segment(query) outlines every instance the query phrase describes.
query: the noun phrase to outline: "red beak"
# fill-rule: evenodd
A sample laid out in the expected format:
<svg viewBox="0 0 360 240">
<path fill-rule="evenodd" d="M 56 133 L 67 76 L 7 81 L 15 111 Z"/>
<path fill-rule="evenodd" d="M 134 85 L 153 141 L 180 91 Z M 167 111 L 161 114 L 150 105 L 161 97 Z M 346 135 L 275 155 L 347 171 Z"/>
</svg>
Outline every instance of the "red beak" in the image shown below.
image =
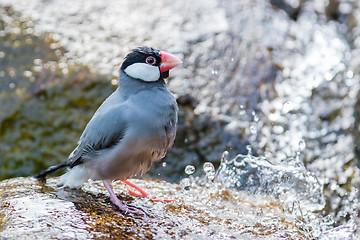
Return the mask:
<svg viewBox="0 0 360 240">
<path fill-rule="evenodd" d="M 179 59 L 179 58 L 174 55 L 171 54 L 164 51 L 160 51 L 161 56 L 160 71 L 162 73 L 167 71 L 177 66 L 183 62 Z"/>
</svg>

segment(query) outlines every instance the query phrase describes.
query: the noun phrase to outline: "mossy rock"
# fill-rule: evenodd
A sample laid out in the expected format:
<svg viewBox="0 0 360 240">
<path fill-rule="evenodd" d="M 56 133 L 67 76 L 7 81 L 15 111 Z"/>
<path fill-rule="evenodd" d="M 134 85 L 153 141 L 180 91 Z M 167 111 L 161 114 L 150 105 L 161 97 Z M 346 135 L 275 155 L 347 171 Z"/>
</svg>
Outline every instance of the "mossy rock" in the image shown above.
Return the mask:
<svg viewBox="0 0 360 240">
<path fill-rule="evenodd" d="M 51 165 L 64 161 L 75 146 L 84 127 L 102 101 L 116 88 L 110 84 L 109 77 L 90 72 L 89 68 L 80 64 L 71 64 L 65 57 L 66 50 L 49 35 L 33 35 L 28 33 L 33 31 L 33 22 L 29 19 L 25 20 L 16 12 L 9 8 L 1 7 L 0 12 L 0 28 L 4 29 L 4 36 L 0 38 L 0 44 L 3 46 L 0 61 L 3 70 L 0 75 L 0 139 L 1 143 L 0 148 L 0 179 L 4 179 L 17 176 L 25 176 L 33 174 Z"/>
</svg>

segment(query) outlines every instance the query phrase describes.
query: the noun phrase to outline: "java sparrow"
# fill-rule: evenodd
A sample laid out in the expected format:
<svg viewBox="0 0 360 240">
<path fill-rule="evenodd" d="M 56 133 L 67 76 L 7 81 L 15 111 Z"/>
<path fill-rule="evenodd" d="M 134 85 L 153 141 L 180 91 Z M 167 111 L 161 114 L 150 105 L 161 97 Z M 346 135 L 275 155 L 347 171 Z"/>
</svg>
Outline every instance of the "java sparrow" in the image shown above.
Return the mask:
<svg viewBox="0 0 360 240">
<path fill-rule="evenodd" d="M 38 179 L 43 179 L 49 174 L 59 169 L 69 167 L 68 172 L 61 176 L 59 184 L 73 188 L 80 188 L 88 179 L 101 180 L 109 193 L 111 201 L 123 212 L 142 213 L 139 209 L 127 206 L 116 197 L 111 185 L 112 180 L 119 179 L 139 191 L 141 194 L 136 194 L 132 191 L 128 192 L 141 197 L 146 197 L 157 200 L 141 189 L 127 180 L 133 176 L 147 172 L 150 168 L 153 162 L 164 157 L 167 151 L 172 145 L 175 139 L 178 113 L 178 107 L 174 96 L 168 89 L 164 80 L 169 74 L 169 70 L 182 63 L 179 58 L 169 53 L 148 47 L 140 47 L 133 50 L 125 57 L 119 72 L 119 86 L 102 104 L 97 110 L 87 125 L 81 136 L 77 146 L 65 162 L 52 167 L 34 176 Z"/>
</svg>

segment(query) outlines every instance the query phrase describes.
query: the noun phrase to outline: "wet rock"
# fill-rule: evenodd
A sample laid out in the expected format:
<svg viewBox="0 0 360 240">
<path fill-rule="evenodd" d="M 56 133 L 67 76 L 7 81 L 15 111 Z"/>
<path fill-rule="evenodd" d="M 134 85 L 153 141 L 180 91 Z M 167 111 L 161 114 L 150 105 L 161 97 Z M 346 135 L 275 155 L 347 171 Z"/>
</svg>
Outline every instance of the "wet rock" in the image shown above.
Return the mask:
<svg viewBox="0 0 360 240">
<path fill-rule="evenodd" d="M 208 1 L 159 1 L 149 4 L 143 0 L 133 1 L 70 2 L 58 1 L 45 2 L 33 0 L 30 6 L 26 0 L 2 0 L 27 14 L 35 17 L 42 32 L 49 32 L 66 47 L 75 60 L 86 64 L 102 73 L 116 71 L 125 53 L 131 48 L 145 44 L 179 53 L 184 59 L 183 69 L 175 69 L 168 85 L 177 95 L 182 106 L 178 137 L 174 146 L 162 163 L 155 164 L 149 175 L 177 181 L 185 174 L 183 170 L 188 163 L 199 167 L 205 161 L 211 161 L 218 166 L 222 150 L 231 150 L 235 153 L 247 153 L 246 145 L 251 145 L 253 155 L 264 155 L 273 163 L 292 158 L 300 151 L 305 167 L 314 173 L 324 185 L 326 204 L 323 214 L 340 224 L 349 220 L 356 205 L 359 171 L 355 165 L 354 144 L 351 133 L 354 128 L 353 108 L 357 97 L 359 82 L 359 38 L 359 9 L 356 1 L 341 2 L 339 6 L 335 6 L 338 1 L 306 1 L 300 11 L 296 10 L 302 1 L 278 1 L 281 9 L 286 9 L 281 4 L 294 4 L 296 19 L 271 5 L 270 1 Z M 36 152 L 39 147 L 31 148 L 32 134 L 24 141 L 14 141 L 1 151 L 8 153 L 19 142 L 28 144 L 24 148 L 7 158 L 7 162 L 11 162 L 20 155 L 24 161 L 27 152 Z M 52 155 L 40 155 L 41 160 L 51 158 L 61 162 L 70 151 L 51 151 Z M 88 118 L 79 117 L 66 123 L 64 129 L 73 123 L 85 124 Z M 70 138 L 72 147 L 80 131 L 78 126 Z M 12 169 L 34 169 L 29 162 L 21 161 L 29 165 Z M 67 101 L 56 99 L 65 109 Z M 187 95 L 196 99 L 189 101 L 181 98 Z M 9 125 L 23 121 L 21 120 L 6 121 Z M 36 90 L 42 98 L 47 91 Z M 30 110 L 27 115 L 32 120 L 36 119 Z M 11 134 L 1 139 L 13 139 Z M 58 94 L 60 90 L 56 88 L 52 92 Z M 93 104 L 85 108 L 94 110 Z M 61 148 L 67 141 L 60 141 Z M 16 125 L 8 129 L 19 129 Z M 46 121 L 46 126 L 54 124 Z M 48 132 L 58 132 L 57 128 Z"/>
<path fill-rule="evenodd" d="M 189 191 L 183 192 L 179 185 L 158 180 L 132 180 L 142 187 L 146 187 L 150 193 L 161 197 L 165 195 L 178 200 L 178 202 L 168 203 L 155 203 L 147 200 L 135 199 L 127 194 L 124 186 L 119 183 L 113 185 L 121 200 L 145 211 L 147 216 L 133 216 L 124 214 L 113 208 L 106 191 L 99 182 L 87 182 L 81 190 L 73 190 L 56 187 L 57 178 L 48 179 L 46 185 L 31 178 L 14 178 L 0 182 L 0 198 L 1 202 L 0 217 L 0 239 L 101 239 L 108 238 L 131 239 L 178 239 L 208 239 L 261 239 L 268 238 L 306 239 L 311 237 L 307 231 L 296 225 L 301 222 L 293 215 L 289 214 L 277 202 L 266 196 L 252 196 L 245 193 L 239 193 L 235 196 L 233 191 L 222 188 L 193 185 Z"/>
</svg>

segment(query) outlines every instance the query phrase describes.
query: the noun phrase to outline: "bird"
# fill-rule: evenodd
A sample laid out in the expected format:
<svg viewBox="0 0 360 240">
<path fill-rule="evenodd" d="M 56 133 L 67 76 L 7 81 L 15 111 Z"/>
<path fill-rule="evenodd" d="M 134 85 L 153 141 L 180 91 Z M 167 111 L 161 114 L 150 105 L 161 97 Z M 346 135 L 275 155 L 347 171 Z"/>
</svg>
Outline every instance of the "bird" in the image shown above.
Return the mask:
<svg viewBox="0 0 360 240">
<path fill-rule="evenodd" d="M 110 195 L 111 202 L 124 212 L 139 214 L 144 213 L 139 209 L 125 205 L 115 194 L 111 185 L 113 180 L 119 180 L 139 191 L 139 193 L 129 190 L 130 194 L 140 197 L 145 197 L 155 201 L 161 201 L 134 184 L 127 180 L 137 175 L 146 173 L 154 162 L 163 158 L 168 149 L 172 147 L 175 139 L 178 117 L 178 106 L 174 95 L 168 88 L 165 80 L 169 75 L 169 71 L 183 62 L 176 56 L 167 52 L 144 46 L 134 49 L 126 55 L 119 71 L 118 88 L 102 103 L 86 126 L 79 139 L 77 147 L 73 150 L 66 161 L 58 165 L 50 167 L 34 176 L 37 180 L 44 180 L 48 174 L 64 168 L 69 168 L 66 173 L 60 176 L 58 185 L 73 188 L 80 188 L 86 181 L 90 179 L 103 181 L 104 186 Z M 163 201 L 173 201 L 168 198 Z"/>
</svg>

